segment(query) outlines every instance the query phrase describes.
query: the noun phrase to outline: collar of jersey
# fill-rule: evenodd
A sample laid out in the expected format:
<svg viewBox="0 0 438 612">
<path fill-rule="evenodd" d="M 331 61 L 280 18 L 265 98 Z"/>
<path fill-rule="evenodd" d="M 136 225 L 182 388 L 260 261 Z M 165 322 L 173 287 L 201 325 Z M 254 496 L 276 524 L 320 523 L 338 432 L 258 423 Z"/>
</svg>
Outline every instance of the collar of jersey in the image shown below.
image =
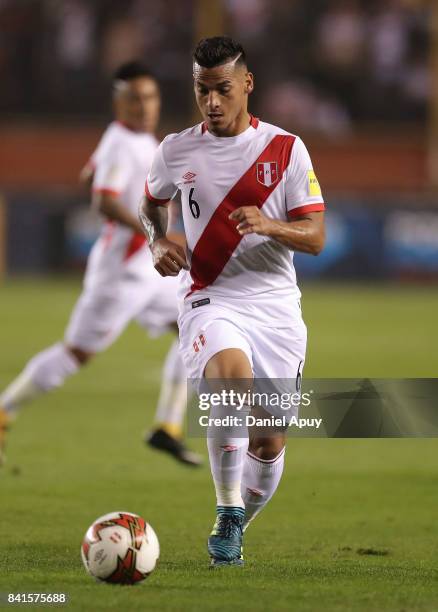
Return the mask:
<svg viewBox="0 0 438 612">
<path fill-rule="evenodd" d="M 213 134 L 208 130 L 206 122 L 201 124 L 201 134 L 211 140 L 220 145 L 228 145 L 236 143 L 240 143 L 252 138 L 257 130 L 259 123 L 259 119 L 250 114 L 250 124 L 246 130 L 235 136 L 225 137 L 218 137 Z"/>
<path fill-rule="evenodd" d="M 114 123 L 119 126 L 123 128 L 129 132 L 134 135 L 141 136 L 154 136 L 154 134 L 150 132 L 144 131 L 137 131 L 130 127 L 124 122 L 119 120 L 115 120 Z"/>
</svg>

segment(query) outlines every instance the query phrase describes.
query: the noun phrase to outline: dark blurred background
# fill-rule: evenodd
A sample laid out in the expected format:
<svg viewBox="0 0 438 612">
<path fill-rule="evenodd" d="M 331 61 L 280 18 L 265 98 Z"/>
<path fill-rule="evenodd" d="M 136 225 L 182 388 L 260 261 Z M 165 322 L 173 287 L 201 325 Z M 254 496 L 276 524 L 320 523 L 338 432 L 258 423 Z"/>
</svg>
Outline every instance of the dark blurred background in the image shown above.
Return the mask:
<svg viewBox="0 0 438 612">
<path fill-rule="evenodd" d="M 89 209 L 88 194 L 80 191 L 76 179 L 111 116 L 110 76 L 118 64 L 139 56 L 147 61 L 162 83 L 163 112 L 159 135 L 181 130 L 199 120 L 193 102 L 190 53 L 195 43 L 202 36 L 227 33 L 243 43 L 257 84 L 250 105 L 255 115 L 303 136 L 309 148 L 328 204 L 329 245 L 318 259 L 297 255 L 298 274 L 311 277 L 390 278 L 429 281 L 438 278 L 438 212 L 435 189 L 438 182 L 437 41 L 438 3 L 416 0 L 174 0 L 159 2 L 142 0 L 0 0 L 0 186 L 2 197 L 0 220 L 0 265 L 5 273 L 80 270 L 100 222 Z"/>
</svg>

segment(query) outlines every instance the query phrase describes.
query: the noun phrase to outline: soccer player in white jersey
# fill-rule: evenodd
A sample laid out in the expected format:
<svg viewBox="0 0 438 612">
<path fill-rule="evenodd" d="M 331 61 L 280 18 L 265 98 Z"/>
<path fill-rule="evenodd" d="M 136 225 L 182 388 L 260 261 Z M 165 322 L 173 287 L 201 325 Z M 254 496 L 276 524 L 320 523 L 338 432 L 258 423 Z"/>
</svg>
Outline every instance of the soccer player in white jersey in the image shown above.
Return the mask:
<svg viewBox="0 0 438 612">
<path fill-rule="evenodd" d="M 305 358 L 306 328 L 301 316 L 300 299 L 292 258 L 295 250 L 317 255 L 324 245 L 324 203 L 309 155 L 301 139 L 275 126 L 262 122 L 248 113 L 248 96 L 254 88 L 253 76 L 248 70 L 243 47 L 226 36 L 200 40 L 193 57 L 194 91 L 204 122 L 177 134 L 166 136 L 156 153 L 146 184 L 146 194 L 139 211 L 157 270 L 163 275 L 180 275 L 179 298 L 180 349 L 190 378 L 229 381 L 229 389 L 248 379 L 300 379 Z M 274 494 L 283 470 L 286 431 L 261 436 L 254 428 L 247 435 L 233 436 L 228 427 L 208 436 L 208 449 L 217 502 L 217 519 L 207 544 L 213 565 L 242 565 L 241 550 L 243 530 Z M 181 193 L 187 252 L 166 237 L 166 205 L 178 189 Z M 225 414 L 222 405 L 217 414 Z M 213 406 L 209 415 L 217 415 Z"/>
<path fill-rule="evenodd" d="M 61 385 L 95 355 L 109 347 L 120 335 L 130 321 L 135 320 L 153 335 L 172 329 L 177 332 L 176 278 L 159 278 L 153 267 L 151 254 L 145 246 L 145 241 L 137 215 L 138 201 L 144 189 L 144 178 L 159 144 L 154 134 L 159 117 L 160 94 L 157 82 L 142 63 L 132 62 L 120 67 L 114 76 L 113 87 L 113 98 L 116 120 L 106 129 L 96 150 L 82 173 L 82 177 L 92 182 L 93 204 L 107 220 L 89 256 L 82 293 L 73 310 L 63 342 L 59 342 L 34 356 L 21 373 L 0 396 L 0 438 L 4 438 L 6 428 L 24 402 Z M 187 449 L 181 440 L 181 424 L 186 408 L 186 381 L 176 339 L 168 354 L 164 365 L 161 392 L 157 409 L 155 429 L 146 440 L 151 446 L 168 452 L 184 463 L 198 465 L 201 458 Z"/>
</svg>

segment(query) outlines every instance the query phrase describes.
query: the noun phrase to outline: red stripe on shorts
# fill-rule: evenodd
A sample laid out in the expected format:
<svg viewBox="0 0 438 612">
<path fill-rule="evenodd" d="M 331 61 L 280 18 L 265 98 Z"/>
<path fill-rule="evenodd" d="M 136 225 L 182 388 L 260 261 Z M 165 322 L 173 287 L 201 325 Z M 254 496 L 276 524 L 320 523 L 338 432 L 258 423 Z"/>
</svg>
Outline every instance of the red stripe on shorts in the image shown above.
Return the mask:
<svg viewBox="0 0 438 612">
<path fill-rule="evenodd" d="M 104 232 L 102 236 L 102 237 L 104 248 L 105 251 L 110 245 L 112 241 L 115 228 L 115 222 L 113 221 L 106 221 L 104 228 Z"/>
<path fill-rule="evenodd" d="M 290 135 L 276 135 L 265 148 L 254 162 L 231 189 L 216 209 L 194 248 L 192 255 L 190 272 L 193 282 L 189 294 L 202 289 L 213 283 L 217 278 L 229 260 L 242 238 L 236 229 L 236 222 L 227 218 L 233 211 L 242 206 L 255 205 L 260 209 L 270 195 L 279 184 L 289 163 L 295 137 Z M 278 179 L 273 185 L 267 186 L 257 181 L 257 164 L 265 162 L 278 162 Z"/>
</svg>

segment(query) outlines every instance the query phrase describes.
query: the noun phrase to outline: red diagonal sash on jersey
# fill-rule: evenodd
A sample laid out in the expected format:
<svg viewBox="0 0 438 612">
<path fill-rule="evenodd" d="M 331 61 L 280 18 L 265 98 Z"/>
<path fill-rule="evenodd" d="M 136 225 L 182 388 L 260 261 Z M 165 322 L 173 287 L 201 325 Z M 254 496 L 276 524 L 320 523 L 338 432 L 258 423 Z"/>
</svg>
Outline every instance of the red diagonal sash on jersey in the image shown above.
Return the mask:
<svg viewBox="0 0 438 612">
<path fill-rule="evenodd" d="M 235 222 L 228 219 L 230 213 L 242 206 L 256 205 L 260 209 L 270 195 L 280 182 L 284 172 L 289 164 L 291 153 L 295 138 L 290 135 L 276 135 L 270 142 L 255 161 L 231 189 L 217 208 L 206 226 L 193 251 L 190 271 L 193 281 L 189 295 L 194 292 L 206 287 L 215 281 L 229 260 L 242 238 L 236 229 Z M 257 180 L 257 164 L 276 161 L 278 165 L 278 180 L 273 184 L 266 186 Z"/>
<path fill-rule="evenodd" d="M 146 239 L 144 235 L 139 233 L 133 233 L 130 241 L 127 246 L 124 256 L 124 261 L 125 261 L 132 257 L 135 253 L 141 249 L 146 242 Z"/>
</svg>

